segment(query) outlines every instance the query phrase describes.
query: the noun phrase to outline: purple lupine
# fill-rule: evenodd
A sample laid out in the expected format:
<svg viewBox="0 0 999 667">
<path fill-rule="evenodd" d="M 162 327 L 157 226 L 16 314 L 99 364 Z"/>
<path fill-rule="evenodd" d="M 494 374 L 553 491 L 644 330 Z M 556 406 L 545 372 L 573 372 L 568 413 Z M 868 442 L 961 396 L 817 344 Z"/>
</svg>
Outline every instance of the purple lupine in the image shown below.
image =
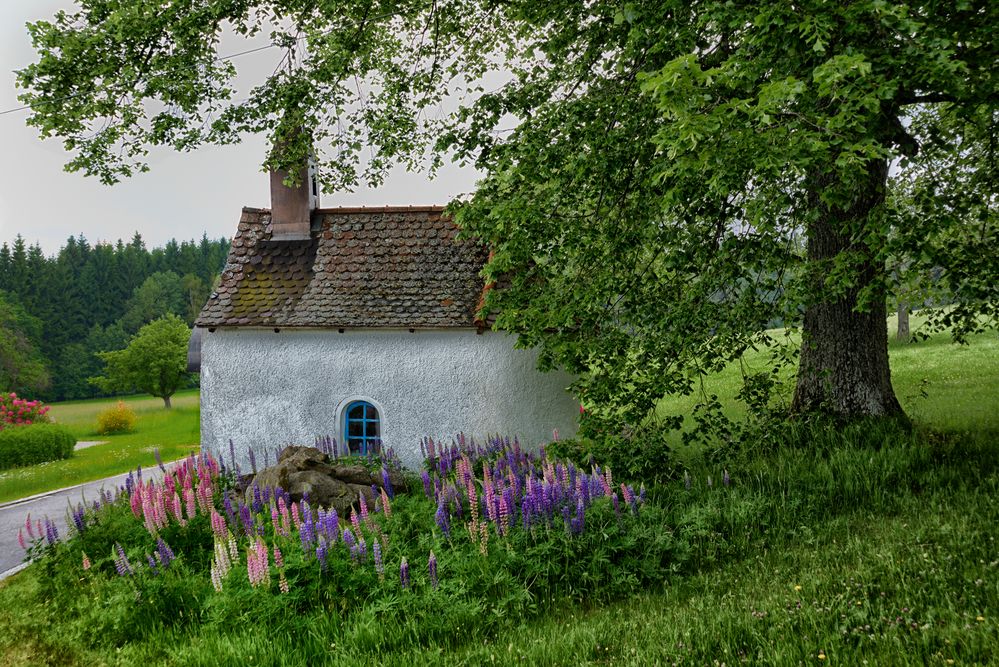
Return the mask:
<svg viewBox="0 0 999 667">
<path fill-rule="evenodd" d="M 120 543 L 116 542 L 112 553 L 112 557 L 114 560 L 117 573 L 121 576 L 132 575 L 134 571 Z"/>
<path fill-rule="evenodd" d="M 157 554 L 164 569 L 168 567 L 175 558 L 174 553 L 167 543 L 160 537 L 157 541 Z"/>
<path fill-rule="evenodd" d="M 45 536 L 46 540 L 49 545 L 54 545 L 59 539 L 58 531 L 55 523 L 51 521 L 46 516 L 45 521 Z"/>
<path fill-rule="evenodd" d="M 320 539 L 317 545 L 315 553 L 320 564 L 321 571 L 325 571 L 327 568 L 327 545 L 326 540 Z"/>
<path fill-rule="evenodd" d="M 248 451 L 249 453 L 249 457 L 251 465 L 252 474 L 255 476 L 257 474 L 257 470 L 255 453 L 253 447 L 250 447 Z"/>
<path fill-rule="evenodd" d="M 356 544 L 356 539 L 353 532 L 349 528 L 345 528 L 343 532 L 342 537 L 344 543 L 348 550 L 352 549 Z"/>
<path fill-rule="evenodd" d="M 263 501 L 260 488 L 256 482 L 254 482 L 253 487 L 252 509 L 254 514 L 258 514 L 262 512 L 263 506 Z"/>
<path fill-rule="evenodd" d="M 256 534 L 255 521 L 250 511 L 250 507 L 246 505 L 240 505 L 239 510 L 240 518 L 244 528 L 245 533 L 249 538 Z"/>
<path fill-rule="evenodd" d="M 231 497 L 229 493 L 223 493 L 223 505 L 229 524 L 235 528 L 237 521 L 232 505 Z"/>
<path fill-rule="evenodd" d="M 233 439 L 229 438 L 229 449 L 233 470 L 238 477 L 239 471 L 238 464 L 236 458 Z"/>
<path fill-rule="evenodd" d="M 76 529 L 77 533 L 83 533 L 85 529 L 85 519 L 84 514 L 85 510 L 83 505 L 79 504 L 71 513 L 71 516 L 73 524 Z"/>
<path fill-rule="evenodd" d="M 428 564 L 428 571 L 432 587 L 435 591 L 438 587 L 438 566 L 436 557 L 433 551 L 431 550 L 429 555 Z"/>
<path fill-rule="evenodd" d="M 388 495 L 390 499 L 394 499 L 394 490 L 390 478 L 389 472 L 387 468 L 383 466 L 381 472 L 383 487 Z"/>
<path fill-rule="evenodd" d="M 421 478 L 423 485 L 425 496 L 428 498 L 433 498 L 432 491 L 432 485 L 431 480 L 429 474 L 425 469 L 421 473 Z"/>
<path fill-rule="evenodd" d="M 151 554 L 147 554 L 147 561 L 150 571 L 155 575 L 159 574 L 158 573 L 156 561 Z"/>
<path fill-rule="evenodd" d="M 405 557 L 403 557 L 400 566 L 400 582 L 403 589 L 409 588 L 410 583 L 410 577 L 409 566 L 407 561 Z"/>
<path fill-rule="evenodd" d="M 372 551 L 373 551 L 373 556 L 375 569 L 380 579 L 384 580 L 384 567 L 382 559 L 382 551 L 379 542 L 375 540 Z"/>
<path fill-rule="evenodd" d="M 643 482 L 640 487 L 639 496 L 639 501 L 643 504 L 645 504 L 647 500 L 647 495 L 646 488 Z"/>
<path fill-rule="evenodd" d="M 161 456 L 159 449 L 154 447 L 154 457 L 156 461 L 158 466 L 162 473 L 166 474 L 166 469 Z"/>
<path fill-rule="evenodd" d="M 619 499 L 616 492 L 611 495 L 614 511 L 616 516 L 620 519 L 620 508 Z"/>
<path fill-rule="evenodd" d="M 445 500 L 442 498 L 439 504 L 435 515 L 436 523 L 446 538 L 450 539 L 450 525 L 448 513 L 445 507 Z"/>
</svg>

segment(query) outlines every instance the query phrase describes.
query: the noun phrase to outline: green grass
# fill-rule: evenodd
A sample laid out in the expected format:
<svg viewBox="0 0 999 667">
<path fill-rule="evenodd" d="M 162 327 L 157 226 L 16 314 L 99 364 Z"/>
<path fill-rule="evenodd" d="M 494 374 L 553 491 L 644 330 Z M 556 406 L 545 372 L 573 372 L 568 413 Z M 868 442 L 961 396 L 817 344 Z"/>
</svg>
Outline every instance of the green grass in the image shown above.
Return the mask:
<svg viewBox="0 0 999 667">
<path fill-rule="evenodd" d="M 154 449 L 158 448 L 164 461 L 180 458 L 199 448 L 200 434 L 199 396 L 197 390 L 188 390 L 174 395 L 172 410 L 165 410 L 161 399 L 143 396 L 131 396 L 121 399 L 133 409 L 138 417 L 134 432 L 112 435 L 101 435 L 96 432 L 96 415 L 120 399 L 102 399 L 51 404 L 50 418 L 70 428 L 79 441 L 108 441 L 104 444 L 79 450 L 69 459 L 0 472 L 0 503 L 129 471 L 140 465 L 147 467 L 155 465 Z"/>
<path fill-rule="evenodd" d="M 925 340 L 905 344 L 894 341 L 895 317 L 889 319 L 889 355 L 895 392 L 905 411 L 915 423 L 926 425 L 938 430 L 957 431 L 985 430 L 999 433 L 999 332 L 991 331 L 970 336 L 968 345 L 955 344 L 948 333 L 933 333 Z M 742 372 L 764 372 L 770 369 L 769 352 L 764 350 L 746 352 L 741 362 L 734 362 L 719 373 L 709 376 L 704 383 L 704 392 L 717 394 L 727 415 L 733 419 L 744 415 L 744 406 L 735 400 L 742 383 Z M 699 397 L 695 395 L 688 397 L 670 397 L 660 402 L 659 415 L 690 414 Z M 794 386 L 792 368 L 782 374 L 782 400 L 789 405 Z M 926 318 L 915 313 L 911 318 L 911 330 L 915 335 L 925 324 Z"/>
</svg>

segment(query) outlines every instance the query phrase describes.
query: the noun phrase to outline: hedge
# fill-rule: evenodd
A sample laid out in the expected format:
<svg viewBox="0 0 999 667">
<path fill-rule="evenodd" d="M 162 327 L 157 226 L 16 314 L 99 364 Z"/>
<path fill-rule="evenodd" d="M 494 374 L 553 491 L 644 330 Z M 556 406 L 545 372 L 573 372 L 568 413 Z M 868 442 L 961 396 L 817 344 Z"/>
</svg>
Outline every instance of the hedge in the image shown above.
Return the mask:
<svg viewBox="0 0 999 667">
<path fill-rule="evenodd" d="M 36 424 L 37 425 L 11 427 L 0 431 L 0 470 L 22 466 L 26 466 L 71 457 L 76 443 L 76 438 L 66 427 L 56 424 Z"/>
</svg>

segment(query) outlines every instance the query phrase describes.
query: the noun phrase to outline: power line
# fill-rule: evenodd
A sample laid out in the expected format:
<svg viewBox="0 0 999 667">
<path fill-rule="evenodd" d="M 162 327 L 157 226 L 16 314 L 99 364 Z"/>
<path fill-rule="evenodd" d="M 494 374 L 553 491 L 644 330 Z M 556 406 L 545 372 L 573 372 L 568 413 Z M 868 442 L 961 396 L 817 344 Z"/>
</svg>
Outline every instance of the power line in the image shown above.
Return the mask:
<svg viewBox="0 0 999 667">
<path fill-rule="evenodd" d="M 225 62 L 243 56 L 273 48 L 280 46 L 273 42 L 269 44 L 215 58 L 215 62 Z M 30 109 L 30 104 L 21 106 L 0 111 L 0 116 Z M 75 98 L 87 93 L 80 92 L 76 94 L 54 99 L 56 102 Z M 305 39 L 303 37 L 298 39 Z"/>
</svg>

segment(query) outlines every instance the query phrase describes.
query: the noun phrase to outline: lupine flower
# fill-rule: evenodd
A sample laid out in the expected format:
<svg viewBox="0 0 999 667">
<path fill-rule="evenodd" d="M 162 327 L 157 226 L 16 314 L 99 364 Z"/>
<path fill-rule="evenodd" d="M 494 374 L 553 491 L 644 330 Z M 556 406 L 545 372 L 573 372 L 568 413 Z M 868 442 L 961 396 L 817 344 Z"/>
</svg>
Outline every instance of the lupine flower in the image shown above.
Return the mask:
<svg viewBox="0 0 999 667">
<path fill-rule="evenodd" d="M 381 475 L 383 484 L 382 489 L 387 493 L 390 498 L 394 499 L 394 490 L 391 482 L 389 473 L 387 468 L 383 467 L 381 471 Z"/>
<path fill-rule="evenodd" d="M 432 486 L 430 477 L 428 472 L 425 470 L 421 472 L 421 482 L 422 480 L 425 495 L 429 498 L 433 498 Z"/>
<path fill-rule="evenodd" d="M 134 571 L 120 543 L 115 543 L 112 553 L 112 558 L 114 559 L 116 570 L 119 576 L 134 575 Z"/>
<path fill-rule="evenodd" d="M 262 500 L 260 487 L 254 482 L 253 489 L 252 508 L 254 514 L 258 514 L 262 512 L 263 506 L 263 500 Z"/>
<path fill-rule="evenodd" d="M 381 547 L 377 540 L 373 543 L 373 556 L 375 568 L 380 580 L 384 581 L 384 567 L 382 559 L 382 552 Z"/>
<path fill-rule="evenodd" d="M 438 505 L 438 506 L 435 516 L 436 523 L 446 538 L 450 538 L 450 528 L 449 515 L 445 508 L 445 502 L 442 498 Z"/>
<path fill-rule="evenodd" d="M 86 571 L 90 569 L 92 565 L 90 560 L 85 551 L 82 555 L 82 568 Z"/>
<path fill-rule="evenodd" d="M 639 501 L 643 504 L 645 504 L 647 499 L 647 494 L 646 489 L 643 482 L 640 487 L 639 497 Z"/>
<path fill-rule="evenodd" d="M 369 522 L 369 516 L 368 509 L 363 492 L 359 494 L 359 498 L 360 516 L 362 521 L 366 524 Z"/>
<path fill-rule="evenodd" d="M 46 540 L 49 545 L 54 545 L 59 539 L 58 531 L 55 523 L 50 520 L 46 516 L 45 521 L 45 536 Z"/>
<path fill-rule="evenodd" d="M 251 446 L 249 449 L 249 457 L 251 465 L 251 469 L 254 476 L 257 474 L 256 459 L 254 450 Z"/>
<path fill-rule="evenodd" d="M 403 557 L 400 566 L 400 580 L 402 588 L 405 589 L 409 587 L 410 583 L 410 577 L 409 566 L 407 561 L 405 557 Z"/>
<path fill-rule="evenodd" d="M 725 487 L 728 487 L 730 484 L 730 477 L 728 472 L 726 468 L 724 471 L 723 469 L 723 476 L 722 480 Z"/>
<path fill-rule="evenodd" d="M 18 542 L 22 549 L 27 551 L 28 547 L 24 537 L 23 530 L 19 528 L 18 533 Z"/>
<path fill-rule="evenodd" d="M 147 561 L 150 571 L 155 575 L 159 574 L 158 573 L 156 559 L 155 561 L 151 554 L 147 554 Z"/>
<path fill-rule="evenodd" d="M 154 456 L 156 461 L 159 468 L 165 475 L 166 469 L 163 462 L 159 449 L 154 447 Z"/>
<path fill-rule="evenodd" d="M 157 553 L 164 568 L 168 567 L 171 562 L 176 559 L 172 550 L 166 542 L 162 538 L 158 538 L 157 543 Z"/>
<path fill-rule="evenodd" d="M 391 511 L 390 498 L 385 489 L 384 486 L 381 490 L 381 494 L 382 508 L 386 518 L 387 519 L 391 518 Z"/>
<path fill-rule="evenodd" d="M 296 530 L 299 530 L 301 526 L 301 520 L 299 512 L 299 507 L 298 503 L 292 503 L 291 509 L 292 519 L 293 524 Z"/>
<path fill-rule="evenodd" d="M 282 553 L 276 544 L 273 548 L 273 555 L 275 567 L 282 570 L 284 566 Z"/>
<path fill-rule="evenodd" d="M 614 511 L 616 516 L 620 519 L 620 508 L 619 499 L 616 492 L 611 495 Z"/>
<path fill-rule="evenodd" d="M 428 563 L 428 568 L 429 576 L 433 589 L 437 590 L 438 586 L 437 558 L 431 549 L 429 556 Z"/>
<path fill-rule="evenodd" d="M 31 521 L 30 513 L 28 513 L 25 520 L 25 527 L 28 533 L 29 537 L 33 540 L 35 537 Z"/>
<path fill-rule="evenodd" d="M 321 571 L 325 571 L 327 568 L 327 545 L 326 541 L 321 539 L 316 548 L 316 556 L 320 563 Z"/>
</svg>

